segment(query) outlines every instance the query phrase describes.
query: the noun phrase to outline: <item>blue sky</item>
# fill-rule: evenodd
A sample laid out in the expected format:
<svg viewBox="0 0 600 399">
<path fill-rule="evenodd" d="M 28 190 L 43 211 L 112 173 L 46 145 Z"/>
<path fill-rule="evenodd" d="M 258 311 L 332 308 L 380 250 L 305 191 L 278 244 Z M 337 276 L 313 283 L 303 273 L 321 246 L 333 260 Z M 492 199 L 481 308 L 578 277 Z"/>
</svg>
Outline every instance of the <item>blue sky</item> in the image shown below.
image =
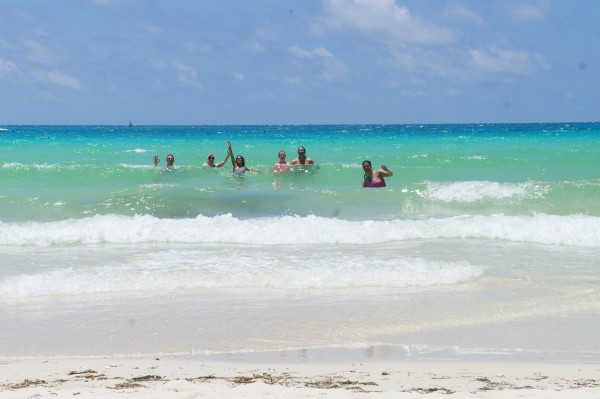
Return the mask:
<svg viewBox="0 0 600 399">
<path fill-rule="evenodd" d="M 600 0 L 157 0 L 0 0 L 0 124 L 127 124 L 211 124 L 464 123 L 600 121 Z"/>
</svg>

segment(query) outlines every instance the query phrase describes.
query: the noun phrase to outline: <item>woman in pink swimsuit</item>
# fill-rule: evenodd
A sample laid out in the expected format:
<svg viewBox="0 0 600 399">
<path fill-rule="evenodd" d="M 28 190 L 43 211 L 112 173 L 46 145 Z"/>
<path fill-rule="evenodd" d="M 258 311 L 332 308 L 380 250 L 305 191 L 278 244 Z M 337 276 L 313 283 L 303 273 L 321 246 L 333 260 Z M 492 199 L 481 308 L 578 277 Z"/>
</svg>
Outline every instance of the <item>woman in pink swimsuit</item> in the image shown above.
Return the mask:
<svg viewBox="0 0 600 399">
<path fill-rule="evenodd" d="M 375 188 L 386 187 L 384 177 L 389 177 L 393 175 L 393 172 L 388 169 L 385 165 L 381 165 L 381 169 L 373 170 L 371 162 L 368 160 L 364 160 L 362 164 L 364 172 L 364 177 L 362 187 L 368 187 Z"/>
</svg>

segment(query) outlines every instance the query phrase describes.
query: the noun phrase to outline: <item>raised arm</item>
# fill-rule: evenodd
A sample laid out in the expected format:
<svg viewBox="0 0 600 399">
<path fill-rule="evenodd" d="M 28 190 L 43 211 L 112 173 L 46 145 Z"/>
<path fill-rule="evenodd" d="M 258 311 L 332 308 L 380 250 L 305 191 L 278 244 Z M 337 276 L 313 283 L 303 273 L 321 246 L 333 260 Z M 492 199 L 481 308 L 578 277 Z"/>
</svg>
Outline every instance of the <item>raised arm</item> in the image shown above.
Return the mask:
<svg viewBox="0 0 600 399">
<path fill-rule="evenodd" d="M 227 154 L 223 161 L 220 162 L 215 165 L 218 168 L 222 167 L 227 161 L 229 159 L 230 155 L 230 153 L 228 149 Z"/>
<path fill-rule="evenodd" d="M 393 172 L 385 165 L 381 165 L 381 169 L 377 172 L 379 172 L 381 176 L 388 177 L 393 176 Z"/>
<path fill-rule="evenodd" d="M 235 170 L 235 165 L 236 167 L 235 160 L 235 156 L 234 158 L 232 147 L 230 141 L 227 141 L 228 151 L 228 155 L 230 156 L 232 165 L 234 170 Z"/>
</svg>

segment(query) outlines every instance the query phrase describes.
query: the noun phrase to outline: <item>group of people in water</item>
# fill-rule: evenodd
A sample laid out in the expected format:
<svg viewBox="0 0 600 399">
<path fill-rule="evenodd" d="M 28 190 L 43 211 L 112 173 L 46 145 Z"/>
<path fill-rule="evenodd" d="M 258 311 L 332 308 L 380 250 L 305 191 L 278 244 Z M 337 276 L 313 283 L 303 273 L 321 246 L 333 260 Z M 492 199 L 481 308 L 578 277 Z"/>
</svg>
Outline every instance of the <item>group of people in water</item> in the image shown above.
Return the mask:
<svg viewBox="0 0 600 399">
<path fill-rule="evenodd" d="M 222 168 L 230 158 L 233 169 L 233 175 L 236 177 L 242 177 L 246 171 L 259 173 L 259 171 L 250 168 L 245 165 L 245 158 L 241 155 L 234 156 L 233 150 L 230 141 L 227 141 L 227 152 L 226 157 L 221 161 L 215 164 L 215 157 L 214 153 L 209 153 L 206 161 L 202 166 L 214 168 Z M 366 160 L 362 162 L 362 166 L 364 173 L 362 187 L 368 187 L 375 188 L 386 187 L 385 177 L 393 176 L 393 172 L 383 164 L 380 169 L 373 169 L 371 161 Z M 279 161 L 273 167 L 274 173 L 282 173 L 290 171 L 294 165 L 316 165 L 315 161 L 306 155 L 306 148 L 301 145 L 298 149 L 298 157 L 290 162 L 286 161 L 286 152 L 282 149 L 278 154 Z M 172 169 L 175 161 L 173 154 L 168 154 L 166 159 L 167 169 Z M 158 166 L 160 160 L 158 155 L 154 155 L 154 166 Z"/>
</svg>

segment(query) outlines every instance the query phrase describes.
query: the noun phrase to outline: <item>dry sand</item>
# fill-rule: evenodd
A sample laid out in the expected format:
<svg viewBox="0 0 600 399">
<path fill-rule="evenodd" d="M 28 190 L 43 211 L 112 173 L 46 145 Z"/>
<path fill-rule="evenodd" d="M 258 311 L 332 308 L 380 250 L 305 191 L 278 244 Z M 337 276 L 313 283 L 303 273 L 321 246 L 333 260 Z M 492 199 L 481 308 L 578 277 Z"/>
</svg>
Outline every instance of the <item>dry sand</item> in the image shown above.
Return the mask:
<svg viewBox="0 0 600 399">
<path fill-rule="evenodd" d="M 1 399 L 20 398 L 71 398 L 75 396 L 101 398 L 261 398 L 265 397 L 284 398 L 433 398 L 437 397 L 464 398 L 600 398 L 600 364 L 488 362 L 475 363 L 457 362 L 395 362 L 283 363 L 272 365 L 261 363 L 215 361 L 189 356 L 165 356 L 167 357 L 3 359 L 0 363 L 0 395 Z"/>
</svg>

